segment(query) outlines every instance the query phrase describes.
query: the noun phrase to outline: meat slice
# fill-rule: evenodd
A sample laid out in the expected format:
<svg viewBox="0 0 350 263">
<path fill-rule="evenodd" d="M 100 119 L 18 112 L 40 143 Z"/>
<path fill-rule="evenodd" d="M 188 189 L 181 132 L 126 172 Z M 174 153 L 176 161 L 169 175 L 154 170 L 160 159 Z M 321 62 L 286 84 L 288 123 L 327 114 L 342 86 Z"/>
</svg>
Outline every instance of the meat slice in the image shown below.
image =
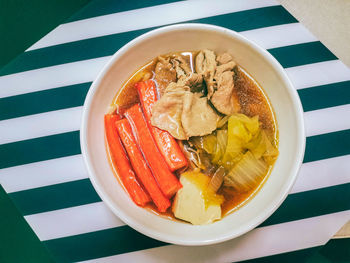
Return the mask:
<svg viewBox="0 0 350 263">
<path fill-rule="evenodd" d="M 196 57 L 195 64 L 196 73 L 203 75 L 207 87 L 208 97 L 209 98 L 211 97 L 215 90 L 214 73 L 215 75 L 216 65 L 216 57 L 214 52 L 210 50 L 201 50 Z"/>
<path fill-rule="evenodd" d="M 183 129 L 181 121 L 181 117 L 183 109 L 183 97 L 184 93 L 188 91 L 190 87 L 183 86 L 179 86 L 175 83 L 171 83 L 166 89 L 164 95 L 154 105 L 152 109 L 152 113 L 151 124 L 161 129 L 169 132 L 174 138 L 182 140 L 186 139 L 187 137 Z"/>
<path fill-rule="evenodd" d="M 228 62 L 228 63 L 217 66 L 215 73 L 214 79 L 217 81 L 220 77 L 221 74 L 227 71 L 232 71 L 236 65 L 237 64 L 233 61 L 232 61 Z"/>
<path fill-rule="evenodd" d="M 214 52 L 210 50 L 205 49 L 205 50 L 200 51 L 196 57 L 195 66 L 196 72 L 205 76 L 207 74 L 211 72 L 214 73 L 216 66 L 216 57 Z"/>
<path fill-rule="evenodd" d="M 221 53 L 223 54 L 218 55 L 216 59 L 216 61 L 218 62 L 218 66 L 219 65 L 225 64 L 233 60 L 232 56 L 228 53 Z"/>
<path fill-rule="evenodd" d="M 175 69 L 177 76 L 177 78 L 184 77 L 185 77 L 191 74 L 192 73 L 192 69 L 191 68 L 183 57 L 179 55 L 175 55 L 174 58 L 171 59 L 170 62 L 172 64 Z"/>
<path fill-rule="evenodd" d="M 161 129 L 169 132 L 175 139 L 185 140 L 192 136 L 200 136 L 209 134 L 217 128 L 218 115 L 210 106 L 206 97 L 201 97 L 202 93 L 191 93 L 189 86 L 180 86 L 175 83 L 171 83 L 166 89 L 164 95 L 153 105 L 152 113 L 151 124 Z"/>
<path fill-rule="evenodd" d="M 189 91 L 190 89 L 191 88 L 185 85 L 182 85 L 178 83 L 173 82 L 169 84 L 165 90 L 165 93 L 176 93 L 183 94 L 184 91 Z"/>
<path fill-rule="evenodd" d="M 163 130 L 168 131 L 175 139 L 184 140 L 194 136 L 203 136 L 211 133 L 217 128 L 217 124 L 219 117 L 213 106 L 215 107 L 217 111 L 226 115 L 230 115 L 240 111 L 240 106 L 237 94 L 234 85 L 234 70 L 236 64 L 228 53 L 223 53 L 217 57 L 213 51 L 207 50 L 203 50 L 196 56 L 195 63 L 196 73 L 192 72 L 191 68 L 185 59 L 180 56 L 174 56 L 166 58 L 160 58 L 157 66 L 162 67 L 172 73 L 173 81 L 168 82 L 167 86 L 162 88 L 163 95 L 153 106 L 152 113 L 151 124 Z M 202 92 L 204 79 L 209 94 L 204 98 Z M 210 99 L 212 105 L 208 104 Z M 165 78 L 168 81 L 172 78 Z"/>
<path fill-rule="evenodd" d="M 188 63 L 183 57 L 179 55 L 175 55 L 170 61 L 173 66 L 174 67 L 177 74 L 177 84 L 183 86 L 189 86 L 193 92 L 198 92 L 202 91 L 203 87 L 203 78 L 201 74 L 195 73 L 193 71 Z"/>
<path fill-rule="evenodd" d="M 176 82 L 177 79 L 175 70 L 170 62 L 170 58 L 168 58 L 158 57 L 158 61 L 155 67 L 155 81 L 157 82 L 158 86 L 158 90 L 161 96 L 162 96 L 166 87 L 172 82 Z"/>
<path fill-rule="evenodd" d="M 203 79 L 202 75 L 195 73 L 190 73 L 188 76 L 182 77 L 177 81 L 178 86 L 179 85 L 188 86 L 190 87 L 192 92 L 198 92 L 202 91 L 203 87 Z"/>
<path fill-rule="evenodd" d="M 194 136 L 201 136 L 209 134 L 217 128 L 217 124 L 218 116 L 208 103 L 206 96 L 202 98 L 200 93 L 185 92 L 183 99 L 183 109 L 181 117 L 182 125 L 185 132 L 187 138 Z"/>
<path fill-rule="evenodd" d="M 240 111 L 240 106 L 237 94 L 234 88 L 234 80 L 233 78 L 234 74 L 233 70 L 236 66 L 236 63 L 232 60 L 232 56 L 228 53 L 224 53 L 215 58 L 214 52 L 207 50 L 203 50 L 197 55 L 196 60 L 196 67 L 197 73 L 203 74 L 207 86 L 208 94 L 207 96 L 210 100 L 216 109 L 220 112 L 227 115 L 231 115 L 236 112 Z"/>
<path fill-rule="evenodd" d="M 220 112 L 227 115 L 231 115 L 236 112 L 240 111 L 240 106 L 238 97 L 236 92 L 234 88 L 234 81 L 233 77 L 234 73 L 233 71 L 226 71 L 218 75 L 217 84 L 217 89 L 211 97 L 211 101 L 215 108 Z"/>
</svg>

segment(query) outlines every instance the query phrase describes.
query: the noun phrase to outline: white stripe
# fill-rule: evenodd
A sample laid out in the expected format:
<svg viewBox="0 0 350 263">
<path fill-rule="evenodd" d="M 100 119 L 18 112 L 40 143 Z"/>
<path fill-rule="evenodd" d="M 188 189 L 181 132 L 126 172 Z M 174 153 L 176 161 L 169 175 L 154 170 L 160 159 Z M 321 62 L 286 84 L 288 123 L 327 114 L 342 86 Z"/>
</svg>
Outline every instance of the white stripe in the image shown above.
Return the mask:
<svg viewBox="0 0 350 263">
<path fill-rule="evenodd" d="M 7 87 L 0 90 L 0 98 L 10 96 L 18 95 L 26 93 L 49 89 L 86 82 L 93 81 L 102 68 L 112 56 L 107 56 L 99 58 L 75 62 L 49 67 L 17 73 L 0 77 L 0 87 Z M 345 66 L 341 61 L 337 60 L 329 61 L 288 68 L 286 70 L 296 89 L 298 89 L 338 82 L 350 80 L 350 69 Z"/>
<path fill-rule="evenodd" d="M 287 24 L 268 27 L 257 29 L 240 32 L 242 35 L 255 42 L 262 47 L 266 49 L 276 48 L 286 46 L 300 44 L 310 42 L 317 41 L 317 38 L 310 33 L 302 24 L 298 23 L 290 23 L 292 24 Z"/>
<path fill-rule="evenodd" d="M 101 202 L 82 206 L 78 206 L 66 209 L 62 209 L 50 212 L 34 214 L 26 217 L 29 223 L 41 240 L 51 239 L 80 234 L 98 230 L 106 229 L 123 225 L 120 221 L 115 221 L 115 216 L 111 213 L 106 213 L 104 209 L 96 209 L 96 206 L 103 206 Z M 292 191 L 294 193 L 313 190 L 317 189 L 341 184 L 350 183 L 350 155 L 334 158 L 303 164 L 297 181 Z M 80 220 L 70 220 L 70 218 L 66 218 L 68 211 L 71 218 L 79 218 L 84 215 L 84 223 L 82 226 Z M 58 173 L 56 174 L 44 174 L 48 177 L 53 177 L 61 175 Z M 18 182 L 16 177 L 12 179 L 12 183 Z M 28 175 L 26 180 L 29 181 L 32 176 Z M 28 174 L 33 174 L 31 170 Z"/>
<path fill-rule="evenodd" d="M 76 84 L 93 81 L 96 77 L 98 73 L 111 57 L 112 56 L 107 56 L 94 59 L 87 60 L 69 63 L 48 67 L 13 74 L 4 76 L 0 76 L 0 98 L 38 91 Z"/>
<path fill-rule="evenodd" d="M 306 133 L 307 136 L 311 136 L 333 132 L 343 130 L 350 129 L 350 104 L 345 105 L 306 112 L 304 114 Z"/>
<path fill-rule="evenodd" d="M 184 1 L 133 10 L 107 15 L 77 21 L 60 25 L 28 49 L 28 51 L 36 49 L 64 43 L 113 34 L 141 29 L 175 23 L 224 14 L 246 10 L 270 6 L 278 5 L 277 1 L 269 0 L 262 1 L 256 0 L 217 1 L 205 0 L 200 1 Z"/>
<path fill-rule="evenodd" d="M 69 108 L 66 109 L 48 112 L 11 119 L 0 121 L 0 144 L 2 144 L 35 138 L 73 131 L 79 130 L 81 121 L 82 105 L 81 107 Z"/>
<path fill-rule="evenodd" d="M 81 121 L 82 107 L 75 107 L 62 110 L 48 112 L 0 121 L 0 144 L 2 144 L 35 138 L 79 130 Z M 306 135 L 311 136 L 350 129 L 350 108 L 350 104 L 346 105 L 322 109 L 304 113 L 306 130 Z"/>
<path fill-rule="evenodd" d="M 105 263 L 110 262 L 141 262 L 145 263 L 150 262 L 154 263 L 159 262 L 178 262 L 181 254 L 181 262 L 204 262 L 212 263 L 219 262 L 234 262 L 278 254 L 307 248 L 324 245 L 329 239 L 341 226 L 345 224 L 350 216 L 350 210 L 342 212 L 274 225 L 255 229 L 240 237 L 217 245 L 192 247 L 172 245 L 144 250 L 86 261 L 83 262 Z"/>
<path fill-rule="evenodd" d="M 8 87 L 5 89 L 0 89 L 0 98 L 10 96 L 64 86 L 76 84 L 84 82 L 93 81 L 105 63 L 109 60 L 111 56 L 98 58 L 68 63 L 60 65 L 37 69 L 4 76 L 0 76 L 0 87 Z M 302 83 L 311 83 L 312 87 L 320 83 L 319 85 L 340 81 L 344 79 L 350 79 L 349 69 L 339 61 L 331 61 L 290 68 L 286 70 L 297 88 L 308 87 Z M 302 43 L 315 40 L 305 30 L 300 24 L 292 24 L 288 25 L 278 26 L 246 31 L 243 34 L 265 47 L 278 47 L 286 45 Z M 290 38 L 289 35 L 300 35 L 300 38 Z M 327 76 L 317 77 L 320 73 Z M 303 72 L 310 72 L 306 74 Z"/>
<path fill-rule="evenodd" d="M 76 156 L 71 156 L 44 161 L 7 168 L 0 170 L 0 183 L 8 193 L 56 184 L 87 178 L 88 175 L 81 155 L 74 155 Z"/>
<path fill-rule="evenodd" d="M 79 129 L 82 106 L 63 110 L 55 111 L 23 117 L 0 121 L 0 134 L 2 134 L 0 139 L 1 143 L 5 143 L 51 135 L 63 132 L 75 131 Z M 0 174 L 0 182 L 5 188 L 7 192 L 18 191 L 47 185 L 52 183 L 56 183 L 75 180 L 82 178 L 86 178 L 85 171 L 82 173 L 80 168 L 77 178 L 73 172 L 72 178 L 66 177 L 62 177 L 62 174 L 67 175 L 71 170 L 67 169 L 66 171 L 61 173 L 57 167 L 59 167 L 60 159 L 42 162 L 3 169 Z M 350 129 L 350 122 L 348 117 L 350 114 L 350 105 L 334 107 L 304 113 L 307 136 L 322 134 L 341 130 Z M 54 171 L 55 177 L 47 177 L 35 170 L 31 173 L 23 171 L 27 169 L 34 169 L 32 167 L 42 169 L 46 174 L 49 170 Z M 34 180 L 28 174 L 33 174 Z M 37 182 L 38 178 L 43 179 Z M 73 163 L 69 164 L 73 167 Z M 81 163 L 80 167 L 84 167 Z M 42 164 L 44 168 L 40 168 Z M 45 168 L 47 164 L 49 168 Z"/>
<path fill-rule="evenodd" d="M 336 82 L 346 81 L 350 80 L 350 68 L 349 68 L 339 60 L 334 60 L 330 61 L 322 62 L 317 63 L 299 66 L 287 68 L 286 70 L 288 75 L 293 83 L 296 89 L 301 89 L 315 86 L 324 85 Z"/>
<path fill-rule="evenodd" d="M 306 163 L 302 165 L 296 182 L 292 189 L 291 193 L 295 193 L 312 190 L 343 184 L 350 183 L 350 155 L 342 156 L 323 160 Z"/>
<path fill-rule="evenodd" d="M 103 202 L 98 202 L 90 204 L 43 213 L 25 216 L 25 218 L 30 226 L 35 232 L 38 237 L 41 241 L 79 234 L 83 233 L 96 231 L 125 225 L 120 219 L 115 216 Z"/>
</svg>

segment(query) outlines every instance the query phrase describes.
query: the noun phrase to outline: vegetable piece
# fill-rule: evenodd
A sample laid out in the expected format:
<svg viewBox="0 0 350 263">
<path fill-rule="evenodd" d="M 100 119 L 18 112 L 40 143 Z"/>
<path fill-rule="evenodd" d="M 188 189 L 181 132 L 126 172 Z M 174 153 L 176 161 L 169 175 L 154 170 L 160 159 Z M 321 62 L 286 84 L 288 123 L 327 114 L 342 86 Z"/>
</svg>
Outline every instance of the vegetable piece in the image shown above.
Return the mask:
<svg viewBox="0 0 350 263">
<path fill-rule="evenodd" d="M 181 150 L 178 144 L 174 138 L 167 131 L 163 130 L 151 125 L 152 108 L 155 103 L 157 99 L 156 88 L 153 80 L 146 80 L 148 81 L 139 82 L 135 84 L 136 89 L 137 88 L 143 111 L 145 117 L 152 133 L 154 139 L 160 152 L 164 158 L 170 170 L 174 171 L 187 166 L 188 164 L 187 160 L 184 154 Z"/>
<path fill-rule="evenodd" d="M 266 150 L 264 154 L 263 155 L 264 160 L 270 165 L 272 165 L 276 159 L 279 153 L 278 149 L 272 144 L 270 139 L 268 137 L 265 131 L 264 130 L 262 135 L 266 146 Z"/>
<path fill-rule="evenodd" d="M 204 136 L 196 136 L 189 138 L 188 142 L 192 145 L 193 145 L 198 149 L 203 149 L 203 137 L 206 137 Z"/>
<path fill-rule="evenodd" d="M 225 171 L 224 167 L 220 166 L 215 172 L 213 176 L 212 176 L 210 181 L 208 187 L 212 189 L 214 193 L 216 193 L 222 184 L 225 176 Z"/>
<path fill-rule="evenodd" d="M 266 131 L 262 130 L 257 116 L 251 118 L 243 114 L 233 114 L 228 119 L 227 129 L 219 129 L 212 134 L 200 137 L 194 137 L 190 139 L 190 143 L 194 144 L 199 151 L 200 152 L 210 154 L 211 158 L 211 162 L 217 166 L 223 166 L 228 171 L 232 169 L 241 159 L 246 151 L 249 150 L 254 155 L 257 160 L 261 159 L 269 165 L 272 165 L 278 155 L 278 151 L 267 135 Z M 201 163 L 201 155 L 199 160 Z M 202 167 L 196 166 L 198 167 L 204 170 Z M 213 172 L 209 172 L 209 174 L 213 174 Z"/>
<path fill-rule="evenodd" d="M 180 180 L 183 185 L 183 188 L 179 190 L 175 197 L 172 208 L 175 216 L 176 217 L 184 220 L 190 222 L 195 225 L 200 225 L 212 223 L 212 222 L 221 218 L 221 205 L 224 200 L 223 196 L 214 193 L 208 186 L 210 178 L 207 176 L 195 170 L 181 174 Z"/>
<path fill-rule="evenodd" d="M 263 132 L 262 131 L 258 133 L 257 133 L 247 145 L 246 143 L 246 148 L 250 150 L 255 157 L 255 158 L 260 159 L 265 152 L 266 150 L 266 145 L 264 141 L 262 136 Z"/>
<path fill-rule="evenodd" d="M 217 168 L 212 164 L 210 159 L 210 155 L 203 151 L 199 151 L 199 160 L 203 168 L 200 169 L 202 169 L 204 174 L 211 176 L 215 171 Z"/>
<path fill-rule="evenodd" d="M 260 159 L 256 159 L 253 154 L 249 151 L 246 152 L 242 158 L 232 169 L 224 178 L 224 186 L 231 186 L 239 190 L 243 191 L 247 191 L 251 189 L 255 186 L 260 183 L 263 177 L 267 173 L 268 165 L 264 161 Z"/>
<path fill-rule="evenodd" d="M 231 115 L 228 121 L 228 133 L 227 144 L 225 152 L 222 158 L 222 165 L 227 169 L 231 169 L 235 162 L 239 161 L 247 146 L 247 145 L 252 139 L 260 130 L 259 125 L 259 121 L 257 116 L 250 118 L 243 114 L 235 114 Z"/>
<path fill-rule="evenodd" d="M 156 181 L 153 176 L 142 154 L 137 146 L 136 142 L 132 133 L 132 130 L 127 120 L 123 119 L 116 122 L 116 126 L 120 136 L 122 142 L 128 154 L 130 161 L 135 172 L 138 178 L 146 189 L 155 204 L 160 212 L 165 212 L 171 204 L 168 198 L 165 197 L 158 186 Z"/>
<path fill-rule="evenodd" d="M 141 108 L 139 104 L 135 104 L 135 105 L 128 109 L 124 114 L 132 127 L 135 138 L 138 145 L 148 163 L 159 186 L 165 196 L 169 198 L 175 194 L 182 186 L 181 184 L 174 174 L 170 172 L 170 171 L 162 156 L 158 150 L 143 114 Z"/>
<path fill-rule="evenodd" d="M 139 206 L 143 206 L 150 201 L 149 195 L 143 190 L 141 186 L 137 180 L 134 172 L 131 167 L 128 159 L 122 145 L 117 131 L 115 126 L 115 122 L 121 118 L 116 115 L 106 114 L 104 117 L 105 131 L 107 142 L 109 146 L 109 150 L 116 169 L 119 176 L 126 190 L 129 194 L 133 201 Z"/>
<path fill-rule="evenodd" d="M 258 116 L 255 116 L 251 118 L 244 114 L 234 114 L 230 116 L 231 125 L 234 125 L 234 123 L 239 123 L 237 122 L 243 123 L 248 132 L 249 132 L 252 134 L 256 134 L 259 130 L 259 121 Z"/>
<path fill-rule="evenodd" d="M 263 157 L 266 162 L 270 165 L 272 165 L 278 155 L 278 149 L 272 144 L 265 131 L 263 129 L 247 146 L 247 148 L 251 150 L 252 154 L 258 159 L 262 157 Z"/>
<path fill-rule="evenodd" d="M 243 144 L 248 142 L 251 138 L 252 136 L 248 132 L 243 123 L 241 122 L 233 116 L 231 116 L 228 121 L 228 132 L 227 145 L 222 160 L 223 163 L 227 163 L 234 159 L 238 155 L 242 152 L 243 148 Z"/>
<path fill-rule="evenodd" d="M 227 130 L 218 130 L 217 133 L 217 139 L 215 151 L 214 155 L 212 157 L 212 162 L 216 164 L 220 164 L 223 156 L 226 150 L 227 146 L 228 135 L 227 134 Z"/>
<path fill-rule="evenodd" d="M 183 151 L 185 154 L 187 158 L 190 162 L 190 166 L 193 168 L 200 168 L 204 169 L 205 167 L 202 166 L 199 155 L 197 151 L 198 150 L 193 149 L 187 142 L 188 141 L 181 141 L 181 143 L 183 146 Z"/>
<path fill-rule="evenodd" d="M 222 128 L 227 122 L 230 116 L 227 115 L 223 117 L 217 122 L 217 128 Z"/>
<path fill-rule="evenodd" d="M 214 154 L 215 152 L 217 141 L 216 132 L 213 133 L 205 136 L 201 136 L 191 137 L 189 141 L 198 149 L 202 149 L 209 154 Z"/>
<path fill-rule="evenodd" d="M 212 134 L 202 137 L 203 144 L 203 148 L 207 153 L 212 154 L 215 152 L 216 142 L 217 144 L 217 139 L 215 135 L 213 134 Z"/>
</svg>

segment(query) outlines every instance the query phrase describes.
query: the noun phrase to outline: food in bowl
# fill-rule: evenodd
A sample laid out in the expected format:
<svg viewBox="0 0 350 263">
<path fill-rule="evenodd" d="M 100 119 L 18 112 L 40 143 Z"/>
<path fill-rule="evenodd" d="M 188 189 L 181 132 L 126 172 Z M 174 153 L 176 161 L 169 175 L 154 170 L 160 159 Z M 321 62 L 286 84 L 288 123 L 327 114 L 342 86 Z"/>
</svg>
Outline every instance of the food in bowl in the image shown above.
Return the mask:
<svg viewBox="0 0 350 263">
<path fill-rule="evenodd" d="M 116 176 L 135 204 L 145 208 L 159 215 L 175 220 L 181 220 L 197 225 L 212 223 L 233 212 L 246 203 L 262 186 L 269 174 L 278 156 L 278 129 L 273 109 L 264 91 L 252 77 L 234 61 L 233 56 L 228 53 L 217 54 L 213 51 L 208 49 L 193 52 L 189 51 L 158 56 L 135 72 L 125 83 L 112 101 L 110 110 L 105 116 L 105 129 L 107 150 Z"/>
</svg>

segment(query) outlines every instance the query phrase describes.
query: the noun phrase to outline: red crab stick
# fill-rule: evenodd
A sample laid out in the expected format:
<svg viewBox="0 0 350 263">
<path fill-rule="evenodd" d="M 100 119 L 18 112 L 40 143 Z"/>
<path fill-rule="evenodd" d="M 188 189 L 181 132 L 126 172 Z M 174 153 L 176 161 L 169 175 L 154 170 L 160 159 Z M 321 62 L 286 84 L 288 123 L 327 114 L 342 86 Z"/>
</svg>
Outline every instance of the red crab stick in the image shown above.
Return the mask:
<svg viewBox="0 0 350 263">
<path fill-rule="evenodd" d="M 148 194 L 143 190 L 141 186 L 138 182 L 136 178 L 135 174 L 131 167 L 128 159 L 122 145 L 119 137 L 118 132 L 115 126 L 115 122 L 121 118 L 116 115 L 106 114 L 104 117 L 105 131 L 107 140 L 112 158 L 119 176 L 124 186 L 132 199 L 137 205 L 142 206 L 146 204 L 151 200 Z"/>
<path fill-rule="evenodd" d="M 151 197 L 160 212 L 165 212 L 171 204 L 168 198 L 164 196 L 152 174 L 152 173 L 145 160 L 137 145 L 133 135 L 132 130 L 127 120 L 123 119 L 116 122 L 116 126 L 120 137 L 123 144 L 128 154 L 130 161 L 135 172 L 138 178 L 145 188 Z"/>
<path fill-rule="evenodd" d="M 139 104 L 135 104 L 135 105 L 128 109 L 124 114 L 128 120 L 132 128 L 138 145 L 145 157 L 160 188 L 165 196 L 169 198 L 175 194 L 182 186 L 177 178 L 168 168 L 154 141 L 151 133 L 144 118 L 141 108 Z"/>
<path fill-rule="evenodd" d="M 147 81 L 135 83 L 135 87 L 137 88 L 143 112 L 146 119 L 153 135 L 154 140 L 157 145 L 160 152 L 164 158 L 170 170 L 173 171 L 184 167 L 188 164 L 186 158 L 175 139 L 166 131 L 160 129 L 151 125 L 152 108 L 157 100 L 156 92 L 156 88 L 155 84 L 153 80 L 147 80 Z"/>
</svg>

